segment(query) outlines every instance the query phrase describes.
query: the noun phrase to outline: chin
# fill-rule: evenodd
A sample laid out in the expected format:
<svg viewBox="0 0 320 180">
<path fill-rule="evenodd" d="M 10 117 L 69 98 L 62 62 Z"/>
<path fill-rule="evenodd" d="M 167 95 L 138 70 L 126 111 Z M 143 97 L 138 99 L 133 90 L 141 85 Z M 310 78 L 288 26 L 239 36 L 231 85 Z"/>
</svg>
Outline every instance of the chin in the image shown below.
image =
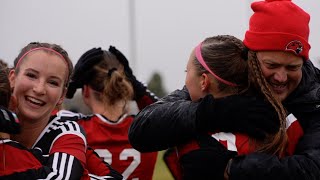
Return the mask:
<svg viewBox="0 0 320 180">
<path fill-rule="evenodd" d="M 278 95 L 277 97 L 280 102 L 284 101 L 287 97 L 287 95 L 285 94 L 281 94 L 283 95 Z"/>
<path fill-rule="evenodd" d="M 35 121 L 41 117 L 42 115 L 43 117 L 43 113 L 39 113 L 35 111 L 31 111 L 27 110 L 28 111 L 21 111 L 21 114 L 23 114 L 22 116 L 31 121 Z"/>
<path fill-rule="evenodd" d="M 288 91 L 276 92 L 278 91 L 273 91 L 274 94 L 277 99 L 281 102 L 285 100 L 288 96 Z"/>
</svg>

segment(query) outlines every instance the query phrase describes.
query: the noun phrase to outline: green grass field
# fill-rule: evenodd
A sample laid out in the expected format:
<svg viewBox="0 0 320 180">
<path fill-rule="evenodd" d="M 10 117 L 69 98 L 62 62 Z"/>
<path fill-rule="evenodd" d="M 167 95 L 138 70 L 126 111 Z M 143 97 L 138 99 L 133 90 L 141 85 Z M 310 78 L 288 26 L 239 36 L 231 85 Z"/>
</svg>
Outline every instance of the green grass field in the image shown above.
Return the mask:
<svg viewBox="0 0 320 180">
<path fill-rule="evenodd" d="M 164 162 L 163 159 L 163 157 L 164 151 L 160 151 L 158 154 L 157 162 L 156 162 L 153 178 L 153 180 L 174 180 L 174 179 L 171 174 Z"/>
</svg>

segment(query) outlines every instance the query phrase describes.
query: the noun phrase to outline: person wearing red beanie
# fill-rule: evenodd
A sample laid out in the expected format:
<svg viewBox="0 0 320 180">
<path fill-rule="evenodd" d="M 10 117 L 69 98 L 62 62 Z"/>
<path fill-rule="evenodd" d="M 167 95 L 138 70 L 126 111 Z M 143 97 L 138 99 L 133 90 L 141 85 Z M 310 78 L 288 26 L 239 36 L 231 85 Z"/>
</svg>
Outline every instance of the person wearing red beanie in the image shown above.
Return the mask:
<svg viewBox="0 0 320 180">
<path fill-rule="evenodd" d="M 254 12 L 250 19 L 249 28 L 245 34 L 244 43 L 248 50 L 248 61 L 257 62 L 258 70 L 265 78 L 273 93 L 289 112 L 294 113 L 302 127 L 304 134 L 299 140 L 293 155 L 282 157 L 265 153 L 257 152 L 232 158 L 226 168 L 223 162 L 220 166 L 212 165 L 212 171 L 218 174 L 217 170 L 224 166 L 226 179 L 239 180 L 257 179 L 262 180 L 294 179 L 301 180 L 305 179 L 312 180 L 320 179 L 320 70 L 315 67 L 309 59 L 309 51 L 311 47 L 308 41 L 309 37 L 309 27 L 310 15 L 290 0 L 267 0 L 253 2 L 251 7 Z M 217 108 L 217 99 L 204 97 L 201 101 L 191 103 L 184 99 L 168 102 L 172 98 L 176 98 L 169 95 L 166 99 L 161 99 L 156 108 L 147 108 L 139 113 L 135 119 L 135 131 L 128 132 L 131 138 L 140 137 L 135 139 L 136 146 L 147 149 L 165 147 L 181 143 L 200 131 L 205 132 L 217 130 L 217 125 L 221 118 L 228 122 L 231 116 L 238 122 L 246 123 L 245 117 L 252 117 L 251 113 L 244 116 L 243 112 L 249 112 L 250 105 L 233 101 L 228 103 L 218 112 L 212 108 Z M 221 160 L 222 154 L 226 153 L 224 149 L 212 149 L 211 158 Z M 266 122 L 262 118 L 255 119 L 262 125 Z M 238 105 L 234 110 L 226 112 L 230 107 Z M 268 128 L 260 125 L 262 131 Z M 238 126 L 238 131 L 245 127 Z M 148 143 L 148 146 L 143 146 L 143 143 Z M 256 127 L 251 126 L 254 131 Z M 153 142 L 147 140 L 152 138 Z M 226 113 L 221 114 L 222 110 Z M 243 117 L 238 114 L 242 113 Z"/>
<path fill-rule="evenodd" d="M 290 0 L 266 0 L 252 3 L 251 7 L 254 12 L 250 19 L 249 25 L 249 29 L 245 34 L 244 44 L 251 50 L 256 51 L 289 51 L 307 60 L 309 59 L 309 51 L 311 47 L 308 42 L 309 34 L 309 27 L 310 15 L 302 9 L 296 5 Z"/>
<path fill-rule="evenodd" d="M 264 1 L 252 2 L 251 7 L 254 12 L 250 19 L 249 28 L 245 33 L 245 37 L 243 41 L 246 47 L 250 50 L 256 52 L 263 73 L 274 92 L 279 98 L 282 101 L 292 93 L 296 89 L 300 82 L 302 77 L 301 69 L 303 62 L 309 60 L 309 51 L 311 47 L 308 42 L 309 34 L 309 27 L 310 15 L 290 0 L 268 0 Z"/>
<path fill-rule="evenodd" d="M 262 73 L 273 92 L 283 104 L 288 111 L 296 115 L 303 128 L 304 134 L 298 142 L 294 155 L 281 158 L 271 155 L 260 153 L 255 153 L 243 156 L 239 156 L 230 160 L 226 168 L 225 179 L 245 179 L 319 179 L 320 175 L 320 120 L 319 122 L 320 112 L 319 106 L 320 98 L 320 71 L 312 63 L 309 59 L 309 51 L 311 47 L 308 41 L 309 37 L 309 27 L 310 15 L 290 0 L 266 0 L 251 3 L 251 7 L 254 12 L 250 19 L 249 28 L 246 32 L 243 42 L 248 49 L 253 58 L 259 63 Z"/>
</svg>

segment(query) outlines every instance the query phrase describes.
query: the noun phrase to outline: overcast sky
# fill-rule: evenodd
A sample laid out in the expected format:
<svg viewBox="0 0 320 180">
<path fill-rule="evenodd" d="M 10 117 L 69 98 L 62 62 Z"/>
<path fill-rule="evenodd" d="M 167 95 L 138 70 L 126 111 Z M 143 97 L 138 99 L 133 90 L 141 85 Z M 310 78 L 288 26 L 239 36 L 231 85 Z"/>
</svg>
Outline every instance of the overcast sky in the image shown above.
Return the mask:
<svg viewBox="0 0 320 180">
<path fill-rule="evenodd" d="M 205 38 L 211 36 L 222 34 L 230 34 L 242 39 L 248 26 L 249 17 L 252 13 L 250 6 L 252 0 L 164 0 L 158 1 L 150 0 L 33 0 L 0 0 L 0 57 L 12 65 L 13 60 L 24 46 L 32 41 L 47 42 L 59 44 L 68 51 L 74 63 L 84 52 L 93 47 L 101 47 L 108 50 L 109 45 L 114 45 L 126 55 L 138 79 L 148 82 L 152 73 L 157 71 L 162 75 L 165 88 L 169 91 L 181 88 L 184 83 L 186 64 L 192 48 Z M 292 0 L 307 11 L 311 16 L 309 41 L 311 45 L 310 56 L 316 64 L 319 67 L 315 59 L 320 57 L 320 12 L 320 0 Z"/>
</svg>

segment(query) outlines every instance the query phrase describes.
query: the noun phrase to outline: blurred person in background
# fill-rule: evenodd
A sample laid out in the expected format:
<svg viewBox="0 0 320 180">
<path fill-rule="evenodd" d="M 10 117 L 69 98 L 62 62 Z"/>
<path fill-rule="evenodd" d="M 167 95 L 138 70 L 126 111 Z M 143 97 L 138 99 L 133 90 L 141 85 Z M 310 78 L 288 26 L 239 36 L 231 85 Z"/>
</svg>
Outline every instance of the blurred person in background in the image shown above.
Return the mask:
<svg viewBox="0 0 320 180">
<path fill-rule="evenodd" d="M 62 110 L 56 114 L 62 118 L 68 118 L 73 117 L 84 129 L 86 133 L 88 144 L 93 150 L 116 170 L 122 173 L 124 179 L 138 179 L 151 180 L 153 173 L 157 156 L 157 152 L 146 153 L 142 153 L 132 148 L 128 140 L 128 130 L 133 120 L 134 116 L 129 114 L 131 110 L 129 105 L 132 100 L 136 101 L 140 110 L 158 99 L 150 93 L 144 85 L 135 78 L 129 65 L 128 61 L 122 53 L 111 45 L 108 51 L 100 48 L 93 48 L 84 53 L 77 62 L 72 76 L 70 85 L 68 89 L 67 98 L 72 98 L 77 89 L 81 87 L 83 101 L 93 113 L 89 115 Z"/>
</svg>

